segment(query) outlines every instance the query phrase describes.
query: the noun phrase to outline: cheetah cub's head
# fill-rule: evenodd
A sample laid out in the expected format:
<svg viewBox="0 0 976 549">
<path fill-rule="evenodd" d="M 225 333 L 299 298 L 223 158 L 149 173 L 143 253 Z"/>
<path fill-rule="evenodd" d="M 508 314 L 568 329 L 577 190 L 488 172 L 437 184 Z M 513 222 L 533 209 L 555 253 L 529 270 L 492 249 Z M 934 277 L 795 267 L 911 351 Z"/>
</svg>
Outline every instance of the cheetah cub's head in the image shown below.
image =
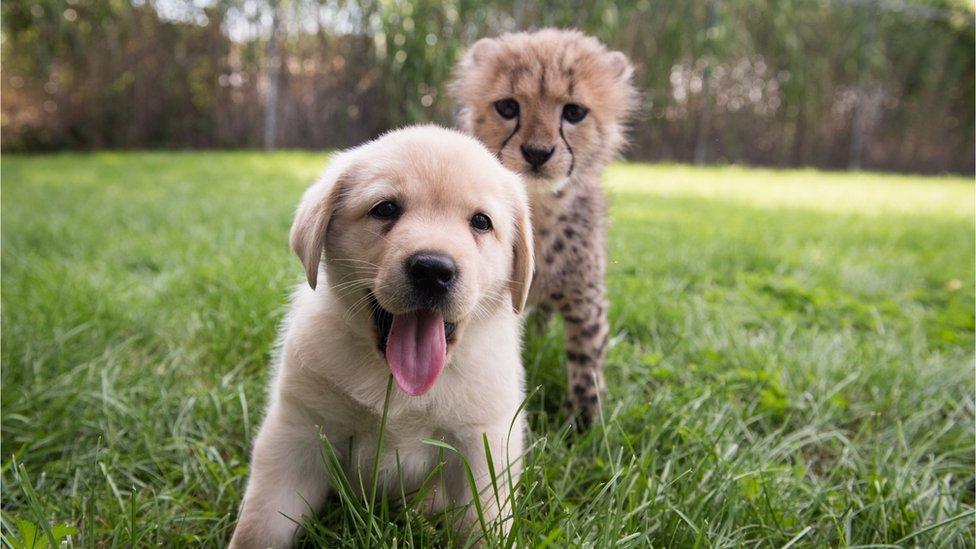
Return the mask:
<svg viewBox="0 0 976 549">
<path fill-rule="evenodd" d="M 633 69 L 623 53 L 609 50 L 596 39 L 573 30 L 547 29 L 531 33 L 517 33 L 482 39 L 473 45 L 457 65 L 452 90 L 459 104 L 458 118 L 461 128 L 477 137 L 499 156 L 505 166 L 523 175 L 530 192 L 542 190 L 556 192 L 573 180 L 597 173 L 613 158 L 625 142 L 624 125 L 631 112 L 637 107 L 638 95 L 630 81 Z"/>
</svg>

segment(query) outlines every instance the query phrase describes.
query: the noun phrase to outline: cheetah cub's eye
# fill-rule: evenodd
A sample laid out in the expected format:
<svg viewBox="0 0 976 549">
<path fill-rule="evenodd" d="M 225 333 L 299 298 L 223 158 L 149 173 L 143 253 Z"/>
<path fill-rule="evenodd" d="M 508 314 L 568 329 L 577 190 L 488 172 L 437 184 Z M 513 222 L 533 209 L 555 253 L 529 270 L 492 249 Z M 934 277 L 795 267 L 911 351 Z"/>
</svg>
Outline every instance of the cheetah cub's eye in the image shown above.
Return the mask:
<svg viewBox="0 0 976 549">
<path fill-rule="evenodd" d="M 470 223 L 473 228 L 481 232 L 486 232 L 492 229 L 492 224 L 490 218 L 484 214 L 481 213 L 477 213 L 471 218 Z"/>
<path fill-rule="evenodd" d="M 385 220 L 390 220 L 399 216 L 399 208 L 393 201 L 383 201 L 374 206 L 369 212 L 370 216 L 376 219 Z"/>
<path fill-rule="evenodd" d="M 515 99 L 507 98 L 495 102 L 494 106 L 499 115 L 506 120 L 510 120 L 519 115 L 519 104 Z"/>
<path fill-rule="evenodd" d="M 569 103 L 564 106 L 562 113 L 563 120 L 574 124 L 580 122 L 587 116 L 589 109 L 581 105 L 573 103 Z"/>
</svg>

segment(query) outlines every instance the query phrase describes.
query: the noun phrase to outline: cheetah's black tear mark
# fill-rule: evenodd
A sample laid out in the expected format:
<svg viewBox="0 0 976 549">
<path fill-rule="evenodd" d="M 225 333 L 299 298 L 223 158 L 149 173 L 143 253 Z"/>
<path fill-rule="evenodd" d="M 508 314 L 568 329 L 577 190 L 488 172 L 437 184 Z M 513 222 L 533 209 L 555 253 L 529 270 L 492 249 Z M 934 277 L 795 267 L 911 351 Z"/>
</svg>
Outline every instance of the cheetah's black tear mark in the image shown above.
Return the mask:
<svg viewBox="0 0 976 549">
<path fill-rule="evenodd" d="M 507 144 L 514 135 L 519 131 L 521 118 L 520 115 L 516 120 L 516 125 L 512 132 L 501 144 L 498 150 L 497 155 L 501 160 L 503 151 Z"/>
<path fill-rule="evenodd" d="M 575 165 L 575 156 L 574 152 L 572 148 L 565 137 L 563 129 L 563 121 L 564 120 L 560 119 L 559 129 L 559 133 L 560 137 L 564 143 L 571 157 L 571 161 L 570 166 L 567 173 L 567 177 L 570 177 L 572 175 Z"/>
</svg>

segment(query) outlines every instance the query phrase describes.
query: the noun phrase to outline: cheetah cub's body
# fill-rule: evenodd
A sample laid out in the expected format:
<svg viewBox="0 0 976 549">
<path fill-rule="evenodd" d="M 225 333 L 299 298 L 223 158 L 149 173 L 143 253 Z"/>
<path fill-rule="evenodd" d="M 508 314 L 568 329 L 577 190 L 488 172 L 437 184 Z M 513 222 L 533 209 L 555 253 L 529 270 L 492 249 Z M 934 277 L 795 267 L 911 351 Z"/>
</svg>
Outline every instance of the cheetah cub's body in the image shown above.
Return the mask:
<svg viewBox="0 0 976 549">
<path fill-rule="evenodd" d="M 625 144 L 624 123 L 637 106 L 638 95 L 631 83 L 632 67 L 622 53 L 609 50 L 596 39 L 575 31 L 547 29 L 531 33 L 508 34 L 478 41 L 459 62 L 452 88 L 459 105 L 459 126 L 485 143 L 510 168 L 523 176 L 531 202 L 536 254 L 536 272 L 529 299 L 544 316 L 556 309 L 564 318 L 569 389 L 567 407 L 580 429 L 599 419 L 599 398 L 604 389 L 602 369 L 609 332 L 604 278 L 606 262 L 604 196 L 601 187 L 601 172 Z"/>
</svg>

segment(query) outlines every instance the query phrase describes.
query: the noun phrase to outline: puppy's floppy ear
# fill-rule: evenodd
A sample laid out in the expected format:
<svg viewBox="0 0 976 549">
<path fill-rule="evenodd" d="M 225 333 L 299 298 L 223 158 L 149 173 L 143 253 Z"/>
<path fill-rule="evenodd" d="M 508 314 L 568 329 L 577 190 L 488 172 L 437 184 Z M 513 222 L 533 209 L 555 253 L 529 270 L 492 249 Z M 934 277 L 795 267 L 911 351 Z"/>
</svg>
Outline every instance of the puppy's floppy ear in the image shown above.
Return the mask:
<svg viewBox="0 0 976 549">
<path fill-rule="evenodd" d="M 308 282 L 312 290 L 316 288 L 318 271 L 324 249 L 326 235 L 330 220 L 338 204 L 347 184 L 348 174 L 348 166 L 347 155 L 342 155 L 334 160 L 329 168 L 319 180 L 306 190 L 299 204 L 290 234 L 290 245 L 304 266 Z"/>
<path fill-rule="evenodd" d="M 530 213 L 526 198 L 522 195 L 513 203 L 517 204 L 515 219 L 515 227 L 513 265 L 510 281 L 511 300 L 515 313 L 520 314 L 524 308 L 529 294 L 534 272 L 534 247 Z"/>
</svg>

